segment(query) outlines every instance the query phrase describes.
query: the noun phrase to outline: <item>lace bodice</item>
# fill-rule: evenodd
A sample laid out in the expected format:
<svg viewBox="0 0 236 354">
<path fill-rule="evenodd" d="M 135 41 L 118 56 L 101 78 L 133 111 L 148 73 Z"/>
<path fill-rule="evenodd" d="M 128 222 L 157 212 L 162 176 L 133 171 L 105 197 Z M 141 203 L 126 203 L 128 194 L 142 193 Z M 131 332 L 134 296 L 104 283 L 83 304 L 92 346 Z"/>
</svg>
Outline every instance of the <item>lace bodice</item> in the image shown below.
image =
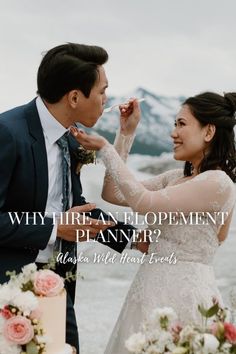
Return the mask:
<svg viewBox="0 0 236 354">
<path fill-rule="evenodd" d="M 158 243 L 152 242 L 149 249 L 149 253 L 153 253 L 158 251 L 158 256 L 162 255 L 165 256 L 174 252 L 179 260 L 198 262 L 205 264 L 211 264 L 216 250 L 219 244 L 217 234 L 221 225 L 221 214 L 215 218 L 216 225 L 205 214 L 210 213 L 216 216 L 216 213 L 230 213 L 235 202 L 235 188 L 233 183 L 224 171 L 216 170 L 212 170 L 202 173 L 191 179 L 179 184 L 175 184 L 183 175 L 183 170 L 172 170 L 159 175 L 144 182 L 137 181 L 122 160 L 112 145 L 108 144 L 100 151 L 100 156 L 106 167 L 107 173 L 114 181 L 116 185 L 116 196 L 120 201 L 124 199 L 133 210 L 142 214 L 151 213 L 166 213 L 176 215 L 176 222 L 180 223 L 178 215 L 193 215 L 192 222 L 186 224 L 170 225 L 169 219 L 162 223 L 149 226 L 149 228 L 161 230 L 161 234 L 158 239 Z M 199 225 L 196 225 L 196 215 L 205 215 L 198 221 Z M 123 149 L 129 149 L 129 142 L 127 145 L 123 144 Z"/>
</svg>

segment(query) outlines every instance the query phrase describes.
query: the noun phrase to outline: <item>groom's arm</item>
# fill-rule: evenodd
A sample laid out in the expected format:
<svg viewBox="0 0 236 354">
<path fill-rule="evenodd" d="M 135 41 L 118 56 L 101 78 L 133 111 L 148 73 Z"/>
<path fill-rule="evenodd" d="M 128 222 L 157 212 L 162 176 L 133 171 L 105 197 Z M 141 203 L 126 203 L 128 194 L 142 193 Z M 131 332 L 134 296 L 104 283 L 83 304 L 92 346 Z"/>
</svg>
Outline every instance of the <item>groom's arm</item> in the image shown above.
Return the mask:
<svg viewBox="0 0 236 354">
<path fill-rule="evenodd" d="M 125 249 L 129 241 L 132 237 L 133 236 L 136 229 L 136 228 L 129 224 L 127 224 L 118 221 L 116 225 L 107 229 L 101 233 L 99 233 L 95 239 L 99 242 L 111 248 L 120 253 Z M 111 220 L 111 217 L 109 216 L 99 208 L 96 208 L 91 211 L 89 215 L 92 218 L 102 220 L 102 219 L 107 220 Z"/>
<path fill-rule="evenodd" d="M 109 228 L 98 235 L 96 238 L 97 241 L 111 248 L 120 253 L 125 249 L 130 239 L 131 239 L 136 228 L 131 225 L 123 223 L 118 221 L 118 223 L 113 227 Z M 79 205 L 83 205 L 88 203 L 85 198 L 82 194 L 82 186 L 80 177 L 79 173 L 76 177 L 76 181 L 73 188 L 76 188 L 76 197 L 74 206 Z M 109 220 L 113 221 L 110 216 L 108 216 L 105 212 L 98 208 L 89 211 L 89 217 L 101 220 L 101 213 L 104 220 Z M 76 170 L 75 169 L 76 163 L 72 156 L 72 169 Z M 111 237 L 113 233 L 114 237 Z"/>
</svg>

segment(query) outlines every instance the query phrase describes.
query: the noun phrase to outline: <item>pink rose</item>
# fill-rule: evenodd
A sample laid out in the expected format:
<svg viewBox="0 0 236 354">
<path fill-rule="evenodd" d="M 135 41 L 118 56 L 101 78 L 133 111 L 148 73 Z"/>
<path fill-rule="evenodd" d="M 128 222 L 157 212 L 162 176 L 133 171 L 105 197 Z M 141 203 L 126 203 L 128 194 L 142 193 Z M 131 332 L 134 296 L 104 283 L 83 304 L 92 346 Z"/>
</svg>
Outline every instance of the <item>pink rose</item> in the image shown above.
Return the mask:
<svg viewBox="0 0 236 354">
<path fill-rule="evenodd" d="M 6 306 L 2 309 L 0 309 L 0 314 L 6 319 L 8 319 L 14 316 L 12 312 L 10 310 L 8 306 Z"/>
<path fill-rule="evenodd" d="M 235 342 L 236 344 L 236 327 L 231 323 L 229 323 L 225 322 L 224 325 L 225 333 L 225 337 L 229 342 L 234 344 Z"/>
<path fill-rule="evenodd" d="M 41 295 L 48 297 L 56 296 L 57 295 L 61 292 L 64 287 L 64 282 L 62 278 L 57 274 L 54 272 L 50 270 L 39 270 L 36 274 L 34 281 L 34 289 L 36 294 Z"/>
<path fill-rule="evenodd" d="M 3 328 L 3 333 L 6 339 L 12 342 L 17 344 L 22 345 L 26 344 L 30 342 L 34 336 L 34 332 L 33 327 L 30 320 L 25 317 L 21 316 L 14 316 L 6 321 Z"/>
</svg>

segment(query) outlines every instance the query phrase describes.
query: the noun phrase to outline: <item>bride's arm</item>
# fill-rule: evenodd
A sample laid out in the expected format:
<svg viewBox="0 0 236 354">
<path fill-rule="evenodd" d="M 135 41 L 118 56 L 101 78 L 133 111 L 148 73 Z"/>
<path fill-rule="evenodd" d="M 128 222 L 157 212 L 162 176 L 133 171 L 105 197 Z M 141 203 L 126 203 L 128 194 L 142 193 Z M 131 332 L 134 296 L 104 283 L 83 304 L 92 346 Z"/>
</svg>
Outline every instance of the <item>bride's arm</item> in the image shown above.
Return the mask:
<svg viewBox="0 0 236 354">
<path fill-rule="evenodd" d="M 120 105 L 120 128 L 116 135 L 114 146 L 117 152 L 120 156 L 125 163 L 126 161 L 132 146 L 135 136 L 135 132 L 140 120 L 141 114 L 140 108 L 137 99 L 131 99 L 125 104 Z M 103 186 L 102 194 L 102 198 L 108 202 L 118 205 L 127 206 L 125 199 L 114 180 L 106 169 Z"/>
<path fill-rule="evenodd" d="M 113 178 L 107 169 L 106 170 L 103 186 L 102 194 L 102 198 L 106 201 L 116 205 L 125 206 L 129 206 L 126 200 L 119 187 L 115 182 Z M 157 176 L 149 178 L 145 180 L 139 181 L 147 190 L 152 191 L 156 191 L 165 188 L 168 184 L 171 179 L 176 175 L 180 177 L 183 176 L 183 169 L 173 170 L 162 173 Z M 114 146 L 117 152 L 123 161 L 126 162 L 127 158 L 133 142 L 135 135 L 130 135 L 126 136 L 118 132 L 115 139 Z"/>
<path fill-rule="evenodd" d="M 118 154 L 110 144 L 106 143 L 100 151 L 100 155 L 106 167 L 125 197 L 128 204 L 133 210 L 141 214 L 145 214 L 151 211 L 156 213 L 159 212 L 182 212 L 185 214 L 192 212 L 219 212 L 223 210 L 226 204 L 228 205 L 226 212 L 230 211 L 235 200 L 235 195 L 234 186 L 227 175 L 221 171 L 207 171 L 184 183 L 167 187 L 158 191 L 149 191 L 142 183 L 138 182 L 120 158 Z"/>
<path fill-rule="evenodd" d="M 102 197 L 105 201 L 118 205 L 127 206 L 127 204 L 123 195 L 114 181 L 114 180 L 107 170 L 106 170 L 103 184 Z M 114 143 L 114 146 L 117 152 L 124 162 L 126 162 L 129 153 L 132 146 L 134 140 L 135 134 L 125 135 L 124 135 L 119 131 L 116 136 Z"/>
<path fill-rule="evenodd" d="M 135 131 L 137 127 L 140 120 L 141 113 L 137 100 L 132 99 L 125 105 L 120 105 L 120 128 L 116 135 L 114 143 L 114 147 L 121 158 L 125 162 L 126 162 L 134 140 L 135 136 Z M 113 204 L 124 206 L 128 206 L 126 200 L 119 187 L 109 172 L 106 169 L 104 180 L 102 193 L 102 197 L 104 200 Z M 146 180 L 140 182 L 143 186 L 149 190 L 158 190 L 164 188 L 168 183 L 169 178 L 171 178 L 173 174 L 171 170 L 164 173 Z"/>
</svg>

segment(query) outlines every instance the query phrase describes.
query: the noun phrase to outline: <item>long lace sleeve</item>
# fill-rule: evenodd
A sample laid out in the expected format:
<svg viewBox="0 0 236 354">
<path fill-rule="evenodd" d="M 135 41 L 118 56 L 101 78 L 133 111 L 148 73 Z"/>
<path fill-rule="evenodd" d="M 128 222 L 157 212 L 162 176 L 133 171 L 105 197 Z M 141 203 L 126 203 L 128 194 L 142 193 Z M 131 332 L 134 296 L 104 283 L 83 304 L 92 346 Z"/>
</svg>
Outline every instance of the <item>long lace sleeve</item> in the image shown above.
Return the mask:
<svg viewBox="0 0 236 354">
<path fill-rule="evenodd" d="M 114 142 L 114 147 L 124 162 L 126 162 L 128 156 L 132 146 L 135 138 L 135 134 L 129 135 L 126 136 L 120 133 L 120 131 L 118 131 Z"/>
<path fill-rule="evenodd" d="M 122 193 L 119 189 L 109 172 L 110 171 L 106 170 L 104 180 L 102 194 L 102 198 L 107 201 L 113 204 L 121 205 L 126 206 L 127 204 L 124 197 Z M 126 136 L 122 134 L 118 130 L 114 143 L 114 147 L 121 158 L 125 163 L 126 161 L 132 146 L 135 136 L 134 134 Z"/>
<path fill-rule="evenodd" d="M 128 205 L 124 196 L 119 187 L 115 182 L 112 176 L 106 168 L 106 170 L 104 181 L 102 195 L 103 199 L 114 204 L 126 206 Z M 163 188 L 168 184 L 172 177 L 177 175 L 182 176 L 184 170 L 180 169 L 178 170 L 174 170 L 165 172 L 156 176 L 140 182 L 146 189 L 156 191 Z M 132 146 L 135 135 L 124 136 L 118 132 L 115 139 L 114 147 L 122 160 L 126 162 L 129 153 Z"/>
<path fill-rule="evenodd" d="M 110 144 L 106 144 L 100 151 L 100 155 L 109 173 L 112 177 L 124 196 L 127 203 L 133 210 L 142 214 L 149 212 L 181 212 L 185 213 L 194 212 L 205 212 L 230 211 L 235 203 L 235 193 L 234 184 L 224 172 L 220 171 L 207 171 L 183 183 L 177 185 L 171 186 L 155 191 L 148 190 L 142 183 L 138 182 L 126 166 L 115 150 Z"/>
</svg>

